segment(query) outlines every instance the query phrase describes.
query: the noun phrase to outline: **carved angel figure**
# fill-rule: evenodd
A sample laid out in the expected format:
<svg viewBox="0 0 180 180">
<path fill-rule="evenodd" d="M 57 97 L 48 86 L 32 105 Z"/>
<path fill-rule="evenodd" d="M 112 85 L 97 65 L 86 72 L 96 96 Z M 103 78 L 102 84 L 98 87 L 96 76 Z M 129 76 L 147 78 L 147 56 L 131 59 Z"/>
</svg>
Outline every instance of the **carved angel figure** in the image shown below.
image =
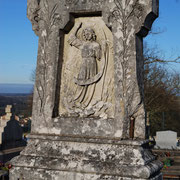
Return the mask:
<svg viewBox="0 0 180 180">
<path fill-rule="evenodd" d="M 88 106 L 93 96 L 96 83 L 101 77 L 102 76 L 102 72 L 98 73 L 97 64 L 97 60 L 101 60 L 101 48 L 100 44 L 96 42 L 96 35 L 93 29 L 89 27 L 82 30 L 82 37 L 81 39 L 77 37 L 78 30 L 82 27 L 82 23 L 80 23 L 75 29 L 75 30 L 70 36 L 68 40 L 68 43 L 72 46 L 73 46 L 77 48 L 81 51 L 82 61 L 79 72 L 77 78 L 74 78 L 74 82 L 79 86 L 75 95 L 74 100 L 76 103 L 76 105 L 78 105 L 84 108 Z"/>
</svg>

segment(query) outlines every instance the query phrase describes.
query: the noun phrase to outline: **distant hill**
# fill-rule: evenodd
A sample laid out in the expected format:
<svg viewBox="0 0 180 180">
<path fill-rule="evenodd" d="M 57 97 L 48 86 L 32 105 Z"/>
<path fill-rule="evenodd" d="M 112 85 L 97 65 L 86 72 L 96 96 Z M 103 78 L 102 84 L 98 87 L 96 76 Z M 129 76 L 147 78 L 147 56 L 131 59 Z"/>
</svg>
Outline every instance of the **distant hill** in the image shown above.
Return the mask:
<svg viewBox="0 0 180 180">
<path fill-rule="evenodd" d="M 0 94 L 30 94 L 33 90 L 33 84 L 1 84 L 0 82 Z"/>
<path fill-rule="evenodd" d="M 6 93 L 8 94 L 0 94 L 0 116 L 4 115 L 5 113 L 5 107 L 8 105 L 14 105 L 15 110 L 15 114 L 18 115 L 22 115 L 27 116 L 27 117 L 31 115 L 31 108 L 30 110 L 29 105 L 32 100 L 32 95 L 28 94 L 22 94 L 16 93 L 18 94 L 8 93 L 10 94 Z"/>
<path fill-rule="evenodd" d="M 29 101 L 32 101 L 32 95 L 29 95 L 32 93 L 33 89 L 33 85 L 31 84 L 0 84 L 0 116 L 4 115 L 5 113 L 5 109 L 6 105 L 14 105 L 15 109 L 16 116 L 22 114 L 20 115 L 30 116 L 31 114 L 31 110 L 29 107 Z"/>
</svg>

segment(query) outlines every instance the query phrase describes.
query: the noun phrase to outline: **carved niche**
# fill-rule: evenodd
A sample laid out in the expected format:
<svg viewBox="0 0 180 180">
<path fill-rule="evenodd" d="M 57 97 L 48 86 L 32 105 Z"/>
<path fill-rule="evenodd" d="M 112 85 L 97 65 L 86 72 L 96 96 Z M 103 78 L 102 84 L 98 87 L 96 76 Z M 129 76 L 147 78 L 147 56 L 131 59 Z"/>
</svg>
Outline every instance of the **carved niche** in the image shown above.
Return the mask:
<svg viewBox="0 0 180 180">
<path fill-rule="evenodd" d="M 113 48 L 113 38 L 112 33 L 109 29 L 105 24 L 101 17 L 80 17 L 75 19 L 75 23 L 73 27 L 69 33 L 65 35 L 64 42 L 63 62 L 62 71 L 60 92 L 61 96 L 60 97 L 59 112 L 60 116 L 79 116 L 83 117 L 92 116 L 96 116 L 102 118 L 114 118 L 114 71 Z"/>
</svg>

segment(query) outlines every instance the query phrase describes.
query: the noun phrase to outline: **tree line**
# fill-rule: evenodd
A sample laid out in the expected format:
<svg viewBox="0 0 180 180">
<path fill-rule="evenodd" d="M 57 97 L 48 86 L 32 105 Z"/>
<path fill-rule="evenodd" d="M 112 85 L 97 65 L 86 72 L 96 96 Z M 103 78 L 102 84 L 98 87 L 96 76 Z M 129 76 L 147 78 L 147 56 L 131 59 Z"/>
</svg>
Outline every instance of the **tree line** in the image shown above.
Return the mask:
<svg viewBox="0 0 180 180">
<path fill-rule="evenodd" d="M 144 63 L 145 61 L 144 70 L 144 83 L 145 101 L 145 105 L 149 121 L 150 121 L 150 135 L 155 135 L 156 131 L 165 130 L 172 130 L 177 132 L 180 137 L 180 122 L 179 124 L 180 118 L 180 73 L 169 69 L 171 63 L 175 63 L 180 64 L 180 57 L 176 57 L 175 59 L 168 59 L 164 58 L 158 47 L 149 47 L 145 42 L 144 47 Z"/>
</svg>

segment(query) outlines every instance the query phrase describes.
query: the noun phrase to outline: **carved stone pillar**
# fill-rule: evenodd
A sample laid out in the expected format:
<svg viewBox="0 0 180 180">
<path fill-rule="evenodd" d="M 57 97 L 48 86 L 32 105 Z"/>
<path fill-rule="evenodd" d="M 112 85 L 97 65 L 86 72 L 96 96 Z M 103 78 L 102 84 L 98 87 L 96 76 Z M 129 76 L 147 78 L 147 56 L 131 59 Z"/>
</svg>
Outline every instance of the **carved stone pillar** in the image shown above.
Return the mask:
<svg viewBox="0 0 180 180">
<path fill-rule="evenodd" d="M 35 88 L 34 93 L 32 131 L 28 145 L 18 158 L 12 159 L 13 167 L 10 172 L 10 176 L 12 180 L 23 178 L 28 180 L 33 179 L 92 180 L 111 179 L 115 180 L 124 179 L 161 179 L 161 163 L 157 161 L 155 157 L 149 149 L 148 143 L 145 139 L 145 116 L 143 86 L 143 68 L 144 64 L 143 55 L 143 39 L 148 33 L 153 22 L 158 17 L 158 0 L 38 0 L 29 0 L 27 14 L 32 23 L 34 32 L 39 36 L 39 45 Z"/>
</svg>

